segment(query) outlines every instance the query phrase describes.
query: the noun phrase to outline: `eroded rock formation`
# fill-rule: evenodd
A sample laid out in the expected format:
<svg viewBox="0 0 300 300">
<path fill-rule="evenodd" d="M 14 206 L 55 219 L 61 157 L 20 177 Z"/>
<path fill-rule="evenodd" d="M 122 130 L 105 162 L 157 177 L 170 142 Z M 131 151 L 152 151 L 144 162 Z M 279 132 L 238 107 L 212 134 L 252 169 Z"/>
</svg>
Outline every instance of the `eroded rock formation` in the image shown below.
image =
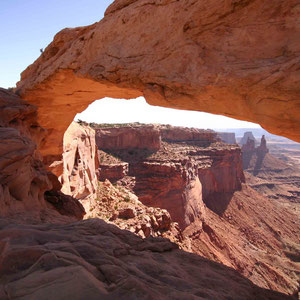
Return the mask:
<svg viewBox="0 0 300 300">
<path fill-rule="evenodd" d="M 59 191 L 61 186 L 56 176 L 47 170 L 43 164 L 41 156 L 36 146 L 43 142 L 46 134 L 44 129 L 37 124 L 37 108 L 34 106 L 22 100 L 13 93 L 4 89 L 0 89 L 0 199 L 0 217 L 9 217 L 18 219 L 20 222 L 28 219 L 40 221 L 50 220 L 54 222 L 58 222 L 64 220 L 63 215 L 68 216 L 68 220 L 82 219 L 84 211 L 79 202 L 71 197 L 67 197 Z"/>
<path fill-rule="evenodd" d="M 148 125 L 146 126 L 138 126 L 122 127 L 112 128 L 114 127 L 106 128 L 102 128 L 96 129 L 96 142 L 99 148 L 105 150 L 105 149 L 112 150 L 128 149 L 132 148 L 141 149 L 147 149 L 151 151 L 157 151 L 161 146 L 161 135 L 159 129 L 152 125 Z"/>
<path fill-rule="evenodd" d="M 218 135 L 223 142 L 230 144 L 236 144 L 236 140 L 235 133 L 233 132 L 218 132 Z"/>
<path fill-rule="evenodd" d="M 150 104 L 177 108 L 212 112 L 259 123 L 270 131 L 300 141 L 299 102 L 299 0 L 284 1 L 224 0 L 219 1 L 117 0 L 109 7 L 103 20 L 90 26 L 64 30 L 58 33 L 36 62 L 24 71 L 18 87 L 19 95 L 30 102 L 26 103 L 7 91 L 1 91 L 1 147 L 0 202 L 1 216 L 19 215 L 18 223 L 25 220 L 25 212 L 32 212 L 31 221 L 42 221 L 54 216 L 55 221 L 61 220 L 61 214 L 67 214 L 66 209 L 78 218 L 82 217 L 82 207 L 70 197 L 66 204 L 57 179 L 45 170 L 37 147 L 42 152 L 44 161 L 53 170 L 57 174 L 61 174 L 62 136 L 76 114 L 84 109 L 94 100 L 107 96 L 128 99 L 143 95 Z M 11 220 L 1 220 L 0 298 L 42 299 L 52 294 L 57 298 L 80 298 L 98 299 L 100 294 L 109 299 L 126 298 L 136 293 L 137 297 L 178 299 L 199 297 L 215 298 L 284 299 L 285 296 L 257 288 L 229 268 L 205 262 L 201 258 L 175 250 L 174 245 L 167 241 L 150 238 L 143 240 L 132 234 L 93 220 L 61 226 L 53 225 L 14 225 Z M 225 211 L 215 213 L 198 200 L 201 185 L 194 167 L 198 168 L 199 161 L 213 168 L 215 162 L 225 175 L 231 174 L 230 159 L 224 161 L 195 150 L 189 150 L 189 155 L 196 157 L 193 161 L 181 160 L 187 149 L 181 149 L 176 161 L 164 165 L 185 188 L 179 189 L 186 198 L 183 211 L 187 237 L 193 240 L 192 249 L 234 267 L 260 285 L 293 293 L 297 283 L 297 265 L 290 260 L 297 259 L 294 247 L 298 232 L 294 230 L 297 220 L 281 208 L 248 191 L 243 198 L 232 198 Z M 63 184 L 82 197 L 94 191 L 96 172 L 89 173 L 89 162 L 98 159 L 92 150 L 87 161 L 79 154 L 81 145 L 93 145 L 85 131 L 70 146 L 70 156 L 67 177 L 62 177 Z M 209 186 L 218 187 L 218 175 L 205 174 Z M 165 159 L 159 158 L 145 162 L 155 168 Z M 253 203 L 254 196 L 261 201 L 261 214 L 256 214 L 257 202 Z M 88 187 L 72 186 L 70 180 L 79 183 L 84 179 Z M 249 226 L 248 215 L 263 227 L 258 229 L 255 222 Z M 40 107 L 38 117 L 31 103 Z M 235 185 L 231 180 L 227 185 L 222 192 Z M 122 216 L 129 216 L 130 212 L 124 208 Z M 196 216 L 202 223 L 191 222 Z M 275 219 L 281 212 L 283 220 Z M 235 238 L 228 242 L 228 234 Z M 231 255 L 238 252 L 241 257 Z M 77 207 L 78 213 L 72 210 Z"/>
<path fill-rule="evenodd" d="M 131 192 L 126 187 L 117 185 L 112 185 L 107 179 L 103 182 L 99 182 L 97 197 L 95 203 L 87 213 L 87 218 L 96 217 L 104 220 L 109 223 L 112 223 L 118 226 L 119 228 L 128 230 L 138 235 L 143 238 L 148 238 L 150 235 L 154 237 L 162 237 L 167 238 L 179 245 L 182 245 L 183 239 L 178 224 L 173 222 L 168 211 L 164 209 L 146 206 L 139 201 L 137 196 Z"/>
<path fill-rule="evenodd" d="M 247 184 L 257 191 L 261 194 L 271 199 L 276 199 L 283 203 L 293 211 L 300 213 L 299 207 L 300 183 L 300 170 L 297 163 L 284 160 L 277 157 L 270 152 L 264 135 L 261 139 L 261 144 L 257 147 L 248 144 L 243 146 L 243 163 Z M 279 151 L 275 148 L 279 153 L 283 150 L 279 147 Z"/>
<path fill-rule="evenodd" d="M 180 1 L 142 0 L 134 1 L 120 0 L 115 2 L 107 9 L 104 19 L 90 26 L 64 29 L 55 36 L 53 41 L 36 61 L 25 70 L 18 85 L 18 93 L 25 99 L 39 107 L 39 123 L 48 130 L 49 137 L 41 147 L 43 155 L 59 155 L 62 151 L 62 136 L 77 112 L 83 111 L 92 101 L 105 97 L 130 98 L 144 96 L 150 104 L 176 108 L 209 112 L 258 123 L 271 132 L 300 141 L 299 102 L 300 85 L 299 78 L 299 5 L 298 0 L 259 1 L 225 0 L 196 1 L 192 0 Z"/>
<path fill-rule="evenodd" d="M 99 165 L 95 139 L 95 131 L 87 126 L 80 125 L 73 121 L 64 135 L 64 143 L 63 162 L 54 162 L 50 167 L 54 165 L 54 169 L 62 184 L 62 192 L 67 195 L 70 195 L 80 200 L 86 211 L 89 211 L 90 206 L 95 198 L 98 184 L 98 169 Z M 63 169 L 57 169 L 57 165 L 63 164 Z"/>
<path fill-rule="evenodd" d="M 257 174 L 261 168 L 266 154 L 270 151 L 267 147 L 265 136 L 263 135 L 261 139 L 261 142 L 259 146 L 255 148 L 255 140 L 248 136 L 247 142 L 242 146 L 243 160 L 243 169 L 252 169 L 253 172 Z M 246 136 L 244 135 L 243 139 Z M 252 133 L 251 134 L 253 137 Z"/>
<path fill-rule="evenodd" d="M 289 296 L 257 287 L 234 270 L 218 263 L 212 262 L 197 255 L 179 250 L 177 246 L 166 239 L 150 237 L 143 239 L 126 230 L 122 230 L 101 220 L 94 219 L 59 226 L 54 224 L 36 225 L 13 224 L 7 220 L 0 220 L 1 233 L 0 238 L 1 251 L 0 270 L 0 298 L 4 300 L 13 299 L 25 300 L 30 299 L 46 300 L 50 298 L 60 300 L 72 299 L 77 300 L 87 299 L 92 300 L 105 299 L 109 300 L 122 299 L 141 299 L 154 300 L 159 299 L 174 300 L 207 298 L 212 299 L 261 299 L 280 300 L 291 299 Z"/>
<path fill-rule="evenodd" d="M 235 191 L 241 189 L 241 184 L 244 180 L 241 161 L 241 154 L 238 146 L 231 146 L 220 143 L 216 132 L 209 130 L 204 130 L 192 128 L 177 127 L 166 125 L 157 125 L 156 129 L 162 142 L 160 148 L 155 152 L 151 149 L 132 148 L 131 145 L 135 145 L 135 141 L 139 141 L 139 132 L 131 136 L 132 143 L 126 148 L 117 149 L 114 144 L 115 138 L 118 134 L 118 130 L 123 134 L 127 130 L 132 133 L 132 127 L 113 128 L 113 131 L 106 130 L 106 145 L 112 144 L 112 148 L 106 147 L 106 151 L 102 151 L 102 144 L 97 142 L 100 165 L 100 180 L 108 179 L 113 182 L 121 181 L 123 185 L 129 186 L 143 204 L 166 209 L 170 212 L 173 220 L 179 223 L 180 227 L 184 228 L 196 220 L 204 219 L 204 206 L 203 201 L 211 208 L 223 210 L 227 203 L 224 199 L 224 195 L 230 195 Z M 143 127 L 138 127 L 141 132 Z"/>
<path fill-rule="evenodd" d="M 46 208 L 46 203 L 44 200 L 44 192 L 51 189 L 51 183 L 48 178 L 46 170 L 40 159 L 37 149 L 36 143 L 31 139 L 33 135 L 37 141 L 42 139 L 45 134 L 44 130 L 36 123 L 37 112 L 37 108 L 20 99 L 12 93 L 4 89 L 0 89 L 0 118 L 1 126 L 0 130 L 1 144 L 0 153 L 1 151 L 0 198 L 1 216 L 6 216 L 12 213 L 17 213 L 22 214 L 24 211 L 29 210 L 38 212 L 41 208 Z"/>
<path fill-rule="evenodd" d="M 240 142 L 240 143 L 242 146 L 248 143 L 248 139 L 252 140 L 253 142 L 254 140 L 254 147 L 256 143 L 257 142 L 252 132 L 250 131 L 246 131 L 248 132 L 245 132 Z"/>
</svg>

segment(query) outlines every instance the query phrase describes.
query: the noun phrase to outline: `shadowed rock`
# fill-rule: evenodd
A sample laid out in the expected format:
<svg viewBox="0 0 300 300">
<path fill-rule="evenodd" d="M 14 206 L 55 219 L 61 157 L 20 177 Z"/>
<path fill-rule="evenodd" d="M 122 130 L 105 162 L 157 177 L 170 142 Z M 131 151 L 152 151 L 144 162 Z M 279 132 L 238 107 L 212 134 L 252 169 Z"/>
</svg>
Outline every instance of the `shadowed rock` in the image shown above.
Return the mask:
<svg viewBox="0 0 300 300">
<path fill-rule="evenodd" d="M 18 225 L 6 220 L 0 220 L 0 259 L 0 298 L 4 300 L 13 299 L 25 300 L 30 299 L 37 299 L 41 300 L 52 299 L 62 300 L 69 299 L 79 300 L 84 299 L 94 300 L 103 299 L 173 299 L 259 299 L 283 300 L 291 298 L 283 294 L 263 289 L 256 286 L 232 269 L 178 249 L 176 245 L 163 238 L 151 238 L 143 239 L 127 231 L 123 231 L 113 225 L 109 225 L 100 220 L 92 219 L 65 225 Z"/>
</svg>

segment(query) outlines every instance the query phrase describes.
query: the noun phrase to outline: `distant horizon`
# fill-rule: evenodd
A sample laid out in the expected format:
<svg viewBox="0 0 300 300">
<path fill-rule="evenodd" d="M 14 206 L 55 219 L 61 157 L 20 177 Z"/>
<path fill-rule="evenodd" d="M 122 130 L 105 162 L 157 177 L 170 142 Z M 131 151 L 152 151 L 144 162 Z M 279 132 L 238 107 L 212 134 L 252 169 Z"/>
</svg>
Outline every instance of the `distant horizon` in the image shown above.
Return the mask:
<svg viewBox="0 0 300 300">
<path fill-rule="evenodd" d="M 206 129 L 223 128 L 262 128 L 257 124 L 238 120 L 220 115 L 216 115 L 208 113 L 175 109 L 149 105 L 143 97 L 129 100 L 105 98 L 95 101 L 84 111 L 76 115 L 75 120 L 80 119 L 89 123 L 93 122 L 98 123 L 108 123 L 112 124 L 117 123 L 132 123 L 136 122 L 148 124 L 158 123 L 159 124 L 169 124 L 175 126 L 180 126 Z"/>
</svg>

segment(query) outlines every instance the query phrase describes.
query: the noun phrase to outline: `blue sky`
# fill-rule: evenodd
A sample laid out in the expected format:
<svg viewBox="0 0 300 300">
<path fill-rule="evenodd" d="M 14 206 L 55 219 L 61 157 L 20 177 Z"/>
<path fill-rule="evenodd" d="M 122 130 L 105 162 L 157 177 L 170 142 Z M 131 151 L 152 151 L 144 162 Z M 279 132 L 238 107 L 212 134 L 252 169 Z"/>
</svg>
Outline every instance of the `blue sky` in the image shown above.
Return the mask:
<svg viewBox="0 0 300 300">
<path fill-rule="evenodd" d="M 15 86 L 16 82 L 20 80 L 20 73 L 37 58 L 40 54 L 40 49 L 46 47 L 52 40 L 55 34 L 63 28 L 89 25 L 103 18 L 105 10 L 113 1 L 107 0 L 1 0 L 0 6 L 0 87 L 6 88 Z M 142 99 L 128 101 L 122 100 L 105 100 L 96 101 L 84 112 L 76 117 L 91 122 L 109 122 L 113 123 L 118 122 L 145 122 L 168 123 L 173 125 L 190 126 L 204 128 L 258 127 L 257 125 L 220 116 L 197 112 L 180 111 L 169 109 L 150 106 Z"/>
<path fill-rule="evenodd" d="M 20 73 L 40 55 L 40 48 L 45 48 L 52 40 L 55 34 L 62 29 L 68 27 L 74 27 L 88 25 L 98 21 L 103 17 L 105 10 L 109 4 L 113 2 L 112 0 L 45 0 L 1 0 L 0 5 L 0 37 L 1 41 L 0 52 L 0 86 L 5 88 L 14 86 L 20 77 Z"/>
</svg>

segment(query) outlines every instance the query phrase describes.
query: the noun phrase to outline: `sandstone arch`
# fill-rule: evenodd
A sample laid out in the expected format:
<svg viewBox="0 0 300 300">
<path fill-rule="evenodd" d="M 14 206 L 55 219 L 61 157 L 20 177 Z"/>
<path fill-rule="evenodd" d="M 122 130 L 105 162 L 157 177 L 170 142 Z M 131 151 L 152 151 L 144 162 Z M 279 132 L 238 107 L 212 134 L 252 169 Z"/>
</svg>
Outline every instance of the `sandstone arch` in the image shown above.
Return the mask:
<svg viewBox="0 0 300 300">
<path fill-rule="evenodd" d="M 49 130 L 49 135 L 40 148 L 45 157 L 61 154 L 62 135 L 76 114 L 82 111 L 92 102 L 103 97 L 134 98 L 143 95 L 150 104 L 183 109 L 196 110 L 219 114 L 258 123 L 271 132 L 300 141 L 300 69 L 300 5 L 299 0 L 259 0 L 212 0 L 206 1 L 184 0 L 117 0 L 107 9 L 104 19 L 90 26 L 63 30 L 56 35 L 53 41 L 36 61 L 23 72 L 18 87 L 18 93 L 25 99 L 39 107 L 39 123 Z"/>
</svg>

